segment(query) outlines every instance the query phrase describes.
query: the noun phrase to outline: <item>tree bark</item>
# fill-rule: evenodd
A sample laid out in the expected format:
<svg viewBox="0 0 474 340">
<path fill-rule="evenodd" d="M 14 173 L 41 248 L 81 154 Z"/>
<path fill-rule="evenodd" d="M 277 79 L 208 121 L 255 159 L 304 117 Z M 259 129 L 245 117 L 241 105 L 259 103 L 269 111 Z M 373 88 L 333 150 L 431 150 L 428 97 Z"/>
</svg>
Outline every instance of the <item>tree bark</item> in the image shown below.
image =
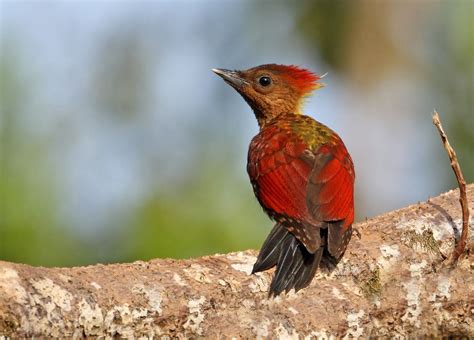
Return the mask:
<svg viewBox="0 0 474 340">
<path fill-rule="evenodd" d="M 448 335 L 473 336 L 474 266 L 472 259 L 473 230 L 471 217 L 467 250 L 454 269 L 447 269 L 442 262 L 453 250 L 454 236 L 459 237 L 461 222 L 461 211 L 458 200 L 459 190 L 454 190 L 429 200 L 355 224 L 361 238 L 354 235 L 343 259 L 334 270 L 322 269 L 308 288 L 270 299 L 266 296 L 273 271 L 249 275 L 257 253 L 253 250 L 186 260 L 156 259 L 148 262 L 140 261 L 129 264 L 116 264 L 69 268 L 43 268 L 0 261 L 0 337 L 27 337 L 34 336 L 57 337 L 74 336 L 129 337 L 150 336 L 186 338 L 261 337 L 327 338 L 331 337 Z M 467 187 L 469 205 L 474 207 L 474 183 Z"/>
</svg>

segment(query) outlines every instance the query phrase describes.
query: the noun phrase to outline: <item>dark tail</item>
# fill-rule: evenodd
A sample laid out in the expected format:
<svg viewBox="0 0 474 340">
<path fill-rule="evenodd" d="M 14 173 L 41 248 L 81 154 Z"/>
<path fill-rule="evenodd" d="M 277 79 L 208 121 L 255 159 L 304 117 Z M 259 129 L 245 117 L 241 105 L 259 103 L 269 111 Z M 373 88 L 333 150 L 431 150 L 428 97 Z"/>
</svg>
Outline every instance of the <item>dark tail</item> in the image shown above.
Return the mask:
<svg viewBox="0 0 474 340">
<path fill-rule="evenodd" d="M 269 292 L 269 296 L 277 296 L 283 291 L 287 292 L 293 288 L 297 291 L 309 285 L 315 274 L 320 262 L 324 247 L 319 248 L 314 254 L 309 253 L 300 241 L 283 226 L 278 222 L 274 227 L 265 241 L 261 249 L 253 269 L 252 273 L 263 271 L 268 269 L 276 265 L 276 271 L 271 284 Z"/>
</svg>

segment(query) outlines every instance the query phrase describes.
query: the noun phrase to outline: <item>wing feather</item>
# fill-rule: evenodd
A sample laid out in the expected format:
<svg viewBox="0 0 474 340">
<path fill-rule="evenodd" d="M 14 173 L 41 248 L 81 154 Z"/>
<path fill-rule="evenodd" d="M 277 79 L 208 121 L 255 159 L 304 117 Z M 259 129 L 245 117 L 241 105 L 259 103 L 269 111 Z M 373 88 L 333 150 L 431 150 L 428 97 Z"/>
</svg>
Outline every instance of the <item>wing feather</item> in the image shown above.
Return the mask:
<svg viewBox="0 0 474 340">
<path fill-rule="evenodd" d="M 320 228 L 329 228 L 328 239 L 330 253 L 340 254 L 341 246 L 345 241 L 344 235 L 352 223 L 354 214 L 353 193 L 354 173 L 352 160 L 340 138 L 335 135 L 322 145 L 313 150 L 297 136 L 286 133 L 279 133 L 275 129 L 276 136 L 267 137 L 270 142 L 264 140 L 261 145 L 257 139 L 254 146 L 255 152 L 249 152 L 249 173 L 258 199 L 266 211 L 279 222 L 283 224 L 305 247 L 312 255 L 321 246 Z"/>
</svg>

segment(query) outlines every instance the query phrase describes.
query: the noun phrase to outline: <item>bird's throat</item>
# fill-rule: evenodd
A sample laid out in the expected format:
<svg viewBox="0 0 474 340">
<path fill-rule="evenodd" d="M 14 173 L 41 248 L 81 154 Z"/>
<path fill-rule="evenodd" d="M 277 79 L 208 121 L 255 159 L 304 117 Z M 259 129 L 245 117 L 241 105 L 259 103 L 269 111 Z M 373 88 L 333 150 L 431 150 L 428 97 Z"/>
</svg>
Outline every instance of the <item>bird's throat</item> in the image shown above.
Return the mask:
<svg viewBox="0 0 474 340">
<path fill-rule="evenodd" d="M 261 110 L 254 108 L 252 108 L 260 129 L 261 131 L 266 125 L 267 127 L 268 123 L 274 121 L 280 117 L 285 115 L 288 114 L 295 114 L 299 115 L 302 114 L 301 108 L 300 107 L 296 107 L 292 109 L 291 108 L 287 108 L 280 110 L 276 109 L 272 110 Z"/>
</svg>

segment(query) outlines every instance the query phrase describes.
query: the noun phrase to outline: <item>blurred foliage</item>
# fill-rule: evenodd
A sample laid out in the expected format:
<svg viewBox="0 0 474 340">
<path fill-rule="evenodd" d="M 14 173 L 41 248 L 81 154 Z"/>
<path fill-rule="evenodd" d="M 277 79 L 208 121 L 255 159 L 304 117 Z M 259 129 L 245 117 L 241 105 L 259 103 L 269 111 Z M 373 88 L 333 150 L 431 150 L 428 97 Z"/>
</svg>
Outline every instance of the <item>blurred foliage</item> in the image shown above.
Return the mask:
<svg viewBox="0 0 474 340">
<path fill-rule="evenodd" d="M 455 7 L 446 2 L 444 3 L 441 12 L 445 22 L 445 29 L 439 30 L 439 34 L 432 37 L 438 47 L 433 63 L 429 63 L 425 66 L 428 80 L 436 92 L 441 95 L 446 103 L 441 112 L 442 118 L 448 123 L 448 137 L 455 150 L 466 181 L 470 183 L 474 182 L 474 57 L 474 25 L 473 21 L 474 9 L 474 1 L 458 1 Z M 457 185 L 451 172 L 449 183 L 453 186 Z"/>
<path fill-rule="evenodd" d="M 288 8 L 295 11 L 295 31 L 306 41 L 306 45 L 315 57 L 319 57 L 335 71 L 340 73 L 348 80 L 359 85 L 363 83 L 363 87 L 376 86 L 398 65 L 403 63 L 405 68 L 409 63 L 405 49 L 397 45 L 393 36 L 393 32 L 389 26 L 391 16 L 398 7 L 407 9 L 419 6 L 419 2 L 405 3 L 398 5 L 393 1 L 356 0 L 357 1 L 325 0 L 311 1 L 307 0 L 301 2 L 299 7 Z"/>
<path fill-rule="evenodd" d="M 106 36 L 97 50 L 95 54 L 96 61 L 94 63 L 92 71 L 95 76 L 91 85 L 91 96 L 95 102 L 98 111 L 102 113 L 109 113 L 112 119 L 120 120 L 137 119 L 136 115 L 142 113 L 146 107 L 147 101 L 151 94 L 145 91 L 151 89 L 149 84 L 150 76 L 148 68 L 152 61 L 140 36 L 140 32 L 135 29 L 124 29 L 121 35 L 114 35 Z M 106 64 L 102 60 L 107 60 Z"/>
<path fill-rule="evenodd" d="M 271 227 L 271 223 L 262 212 L 257 202 L 251 196 L 251 189 L 248 183 L 230 182 L 228 163 L 217 160 L 208 160 L 208 164 L 200 164 L 201 171 L 191 178 L 168 190 L 166 196 L 157 194 L 145 200 L 135 215 L 138 219 L 133 222 L 134 227 L 127 242 L 131 249 L 132 258 L 150 259 L 157 256 L 162 257 L 184 258 L 201 255 L 239 250 L 250 247 L 256 248 L 260 246 L 260 242 Z"/>
<path fill-rule="evenodd" d="M 336 70 L 342 70 L 346 67 L 347 57 L 346 48 L 351 37 L 350 33 L 351 27 L 351 15 L 357 5 L 355 0 L 354 2 L 342 1 L 325 0 L 321 1 L 301 1 L 299 6 L 293 9 L 296 13 L 296 27 L 298 32 L 303 38 L 309 42 L 308 46 L 313 53 L 317 53 L 329 66 Z M 284 4 L 289 5 L 285 1 Z"/>
<path fill-rule="evenodd" d="M 438 2 L 418 1 L 407 2 L 366 0 L 348 1 L 319 0 L 317 1 L 301 1 L 299 6 L 290 6 L 286 8 L 295 11 L 295 31 L 303 37 L 314 56 L 320 57 L 336 71 L 340 73 L 355 86 L 383 86 L 380 82 L 390 72 L 401 72 L 409 70 L 424 80 L 425 91 L 436 93 L 446 105 L 435 108 L 441 113 L 443 122 L 449 127 L 448 133 L 451 143 L 455 146 L 467 183 L 474 182 L 474 57 L 474 26 L 473 22 L 474 0 L 462 0 Z M 430 48 L 422 52 L 425 54 L 422 59 L 416 45 L 411 49 L 397 40 L 396 24 L 401 25 L 400 31 L 407 31 L 420 46 L 424 44 Z M 440 142 L 438 157 L 440 164 L 446 163 L 443 188 L 451 188 L 457 184 L 446 159 Z M 289 5 L 288 1 L 282 4 Z"/>
<path fill-rule="evenodd" d="M 53 175 L 48 168 L 45 159 L 48 153 L 48 145 L 47 141 L 27 137 L 18 124 L 21 117 L 18 113 L 21 109 L 23 96 L 28 95 L 20 85 L 16 76 L 19 71 L 18 66 L 14 61 L 3 55 L 0 71 L 0 85 L 1 91 L 0 104 L 1 110 L 0 151 L 0 250 L 0 258 L 12 261 L 41 265 L 68 264 L 76 263 L 81 260 L 83 250 L 67 232 L 57 224 L 55 208 L 56 201 Z"/>
</svg>

